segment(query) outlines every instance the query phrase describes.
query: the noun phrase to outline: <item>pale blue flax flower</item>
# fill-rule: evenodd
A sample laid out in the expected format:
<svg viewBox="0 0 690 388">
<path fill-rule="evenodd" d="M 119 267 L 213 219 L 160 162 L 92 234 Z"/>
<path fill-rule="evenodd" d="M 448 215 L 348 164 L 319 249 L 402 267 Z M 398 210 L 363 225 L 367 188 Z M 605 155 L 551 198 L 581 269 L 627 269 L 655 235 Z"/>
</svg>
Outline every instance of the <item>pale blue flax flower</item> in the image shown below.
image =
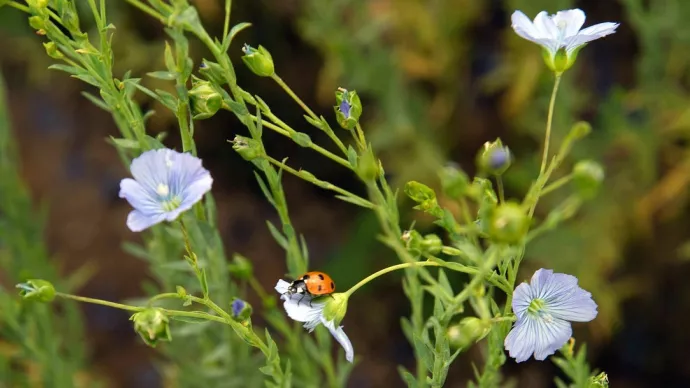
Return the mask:
<svg viewBox="0 0 690 388">
<path fill-rule="evenodd" d="M 201 160 L 187 153 L 181 153 L 168 149 L 159 149 L 145 152 L 133 160 L 130 169 L 134 179 L 126 178 L 121 181 L 119 196 L 126 199 L 134 209 L 128 214 L 127 225 L 133 232 L 138 232 L 163 221 L 173 221 L 183 212 L 189 209 L 203 197 L 210 189 L 213 181 L 209 172 L 203 168 Z"/>
<path fill-rule="evenodd" d="M 540 12 L 532 22 L 522 11 L 515 11 L 511 16 L 512 27 L 519 36 L 523 38 L 538 44 L 544 48 L 544 58 L 547 65 L 553 70 L 560 73 L 571 67 L 575 60 L 580 49 L 587 43 L 614 33 L 619 24 L 610 22 L 600 23 L 581 30 L 586 18 L 584 11 L 578 9 L 573 9 L 558 12 L 554 15 L 550 15 L 545 11 Z"/>
<path fill-rule="evenodd" d="M 578 279 L 571 275 L 555 273 L 551 270 L 539 269 L 533 276 L 530 284 L 523 283 L 516 288 L 513 295 L 512 308 L 517 317 L 517 321 L 505 340 L 504 345 L 509 354 L 518 362 L 526 361 L 532 354 L 536 360 L 543 360 L 565 344 L 572 335 L 571 322 L 587 322 L 593 320 L 597 315 L 597 304 L 592 300 L 591 294 L 578 286 Z"/>
</svg>

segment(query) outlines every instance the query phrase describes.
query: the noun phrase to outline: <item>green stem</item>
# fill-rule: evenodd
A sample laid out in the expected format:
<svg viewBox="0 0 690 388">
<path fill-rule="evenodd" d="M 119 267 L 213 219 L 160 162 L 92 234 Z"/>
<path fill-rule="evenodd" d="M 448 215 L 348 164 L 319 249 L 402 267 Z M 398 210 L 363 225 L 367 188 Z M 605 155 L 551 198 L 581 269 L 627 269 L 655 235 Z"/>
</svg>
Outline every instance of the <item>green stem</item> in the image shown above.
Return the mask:
<svg viewBox="0 0 690 388">
<path fill-rule="evenodd" d="M 154 303 L 153 302 L 165 299 L 179 299 L 180 295 L 176 293 L 163 293 L 154 296 L 147 301 L 147 305 L 150 306 Z"/>
<path fill-rule="evenodd" d="M 145 310 L 150 307 L 133 306 L 102 300 L 57 292 L 56 296 L 81 302 L 106 306 L 122 310 L 133 312 L 140 312 Z M 187 311 L 163 309 L 159 309 L 168 316 L 180 316 L 197 318 L 215 321 L 222 323 L 229 324 L 226 319 L 202 312 Z"/>
<path fill-rule="evenodd" d="M 274 73 L 271 77 L 277 84 L 281 86 L 286 93 L 298 104 L 301 106 L 304 111 L 308 113 L 309 116 L 315 120 L 320 120 L 318 116 L 295 94 L 292 90 L 278 75 Z"/>
<path fill-rule="evenodd" d="M 571 173 L 553 182 L 541 190 L 540 196 L 542 196 L 542 197 L 547 194 L 558 189 L 564 185 L 570 182 L 573 178 L 573 174 Z"/>
<path fill-rule="evenodd" d="M 18 3 L 14 1 L 10 1 L 10 2 L 6 4 L 11 7 L 26 13 L 31 13 L 31 11 L 29 7 L 25 5 Z"/>
<path fill-rule="evenodd" d="M 541 165 L 539 174 L 540 176 L 545 172 L 548 156 L 552 125 L 554 108 L 555 108 L 555 102 L 557 93 L 560 83 L 561 78 L 561 74 L 556 74 L 555 81 L 551 96 L 547 120 L 545 135 L 544 147 Z"/>
<path fill-rule="evenodd" d="M 289 166 L 267 155 L 262 156 L 271 163 L 283 170 L 284 170 L 298 177 L 319 187 L 336 192 L 342 195 L 353 199 L 363 204 L 368 208 L 373 208 L 375 205 L 369 201 L 346 190 L 327 182 L 319 180 L 311 175 L 309 176 L 305 175 Z"/>
<path fill-rule="evenodd" d="M 401 269 L 414 267 L 433 266 L 443 266 L 439 263 L 426 261 L 425 262 L 421 262 L 403 263 L 391 266 L 378 271 L 368 276 L 353 286 L 348 290 L 344 294 L 348 297 L 352 295 L 355 291 L 367 283 L 376 278 L 387 273 L 397 270 Z"/>
<path fill-rule="evenodd" d="M 497 186 L 499 197 L 500 204 L 505 202 L 504 188 L 502 178 L 500 175 L 496 177 Z"/>
<path fill-rule="evenodd" d="M 349 162 L 349 161 L 336 155 L 312 142 L 308 147 L 324 156 L 341 165 L 349 169 L 352 169 L 352 167 Z M 287 137 L 291 137 L 291 133 L 297 132 L 295 130 L 289 127 L 285 128 L 269 122 L 261 120 L 262 126 L 269 128 L 282 135 Z M 250 116 L 254 122 L 258 122 L 258 117 L 251 115 Z"/>
<path fill-rule="evenodd" d="M 232 0 L 226 0 L 225 3 L 225 15 L 223 33 L 223 39 L 226 39 L 229 32 L 229 24 L 231 12 L 232 2 Z"/>
</svg>

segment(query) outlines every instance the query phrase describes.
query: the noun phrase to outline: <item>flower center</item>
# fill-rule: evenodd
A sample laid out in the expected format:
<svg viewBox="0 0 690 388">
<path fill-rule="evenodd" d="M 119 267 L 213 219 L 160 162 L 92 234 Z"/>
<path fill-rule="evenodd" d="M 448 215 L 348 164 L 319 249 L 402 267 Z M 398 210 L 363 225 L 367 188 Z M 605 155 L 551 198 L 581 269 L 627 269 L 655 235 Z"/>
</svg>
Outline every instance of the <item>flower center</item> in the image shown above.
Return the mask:
<svg viewBox="0 0 690 388">
<path fill-rule="evenodd" d="M 166 197 L 168 196 L 170 191 L 168 185 L 161 183 L 159 183 L 156 189 L 157 194 L 162 197 Z"/>
<path fill-rule="evenodd" d="M 177 209 L 181 204 L 181 199 L 177 196 L 172 196 L 172 197 L 166 200 L 162 201 L 162 206 L 164 210 L 164 211 L 168 212 Z"/>
<path fill-rule="evenodd" d="M 532 315 L 536 316 L 542 319 L 548 323 L 552 323 L 553 319 L 552 315 L 545 311 L 545 303 L 542 299 L 534 298 L 528 307 L 528 313 Z"/>
</svg>

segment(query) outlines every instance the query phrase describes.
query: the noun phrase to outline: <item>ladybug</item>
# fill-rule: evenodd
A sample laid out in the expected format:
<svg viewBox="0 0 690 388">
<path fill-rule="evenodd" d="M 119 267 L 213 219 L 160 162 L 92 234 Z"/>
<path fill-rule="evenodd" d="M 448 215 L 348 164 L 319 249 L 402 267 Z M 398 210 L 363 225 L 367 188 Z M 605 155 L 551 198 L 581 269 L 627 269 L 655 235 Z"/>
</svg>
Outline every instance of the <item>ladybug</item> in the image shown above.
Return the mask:
<svg viewBox="0 0 690 388">
<path fill-rule="evenodd" d="M 289 295 L 300 294 L 303 296 L 298 303 L 307 295 L 314 297 L 328 295 L 332 294 L 335 290 L 335 284 L 329 275 L 322 272 L 314 271 L 305 273 L 289 285 L 286 293 Z"/>
</svg>

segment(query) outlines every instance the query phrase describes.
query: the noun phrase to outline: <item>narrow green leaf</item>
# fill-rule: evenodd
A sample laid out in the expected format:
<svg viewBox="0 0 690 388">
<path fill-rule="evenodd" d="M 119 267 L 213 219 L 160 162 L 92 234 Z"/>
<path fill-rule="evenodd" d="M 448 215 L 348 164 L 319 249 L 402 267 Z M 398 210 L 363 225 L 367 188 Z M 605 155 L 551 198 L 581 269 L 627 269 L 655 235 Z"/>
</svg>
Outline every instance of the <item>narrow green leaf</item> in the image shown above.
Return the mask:
<svg viewBox="0 0 690 388">
<path fill-rule="evenodd" d="M 147 73 L 147 75 L 153 78 L 164 80 L 175 80 L 176 78 L 176 74 L 172 72 L 168 71 L 153 71 L 155 72 L 151 72 Z"/>
<path fill-rule="evenodd" d="M 285 250 L 287 250 L 289 245 L 287 240 L 281 233 L 270 221 L 266 220 L 266 223 L 271 234 L 278 244 Z"/>
</svg>

